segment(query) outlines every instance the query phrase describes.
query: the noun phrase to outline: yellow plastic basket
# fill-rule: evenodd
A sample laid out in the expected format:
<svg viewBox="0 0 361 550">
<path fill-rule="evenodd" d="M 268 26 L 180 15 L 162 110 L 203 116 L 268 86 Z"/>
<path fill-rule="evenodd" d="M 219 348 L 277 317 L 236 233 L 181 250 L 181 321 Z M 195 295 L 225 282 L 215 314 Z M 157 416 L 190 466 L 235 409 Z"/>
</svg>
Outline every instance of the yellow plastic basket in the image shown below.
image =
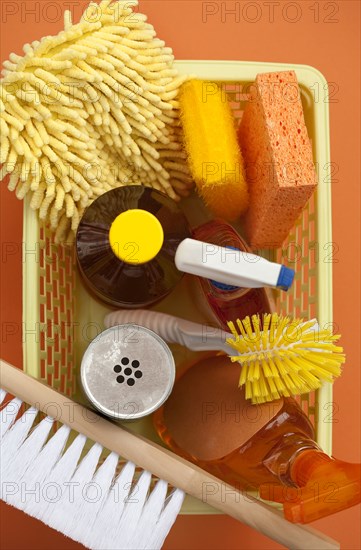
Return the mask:
<svg viewBox="0 0 361 550">
<path fill-rule="evenodd" d="M 269 258 L 274 258 L 293 267 L 297 271 L 291 291 L 277 295 L 278 312 L 308 319 L 316 316 L 322 328 L 332 323 L 332 258 L 330 169 L 328 95 L 327 82 L 317 70 L 308 66 L 265 63 L 218 61 L 178 61 L 177 66 L 180 72 L 194 75 L 199 78 L 222 83 L 230 99 L 236 118 L 240 117 L 247 98 L 247 91 L 258 73 L 293 69 L 297 73 L 308 132 L 312 141 L 314 158 L 318 173 L 318 188 L 281 250 L 260 252 Z M 88 295 L 77 272 L 74 249 L 55 245 L 48 229 L 39 223 L 37 216 L 26 204 L 24 209 L 23 296 L 24 370 L 31 375 L 46 382 L 60 391 L 77 399 L 82 398 L 77 389 L 78 369 L 83 352 L 89 343 L 103 328 L 103 319 L 108 310 Z M 301 406 L 316 426 L 317 441 L 326 452 L 331 454 L 332 442 L 332 386 L 326 383 L 317 393 L 300 397 Z M 185 276 L 176 291 L 155 308 L 166 312 L 204 322 L 195 309 L 188 291 L 189 280 Z M 213 513 L 211 508 L 188 497 L 183 508 L 183 513 Z M 131 428 L 157 441 L 150 419 L 131 423 Z M 177 362 L 190 358 L 192 354 L 176 345 L 173 349 Z M 191 217 L 197 216 L 199 205 L 189 201 Z"/>
</svg>

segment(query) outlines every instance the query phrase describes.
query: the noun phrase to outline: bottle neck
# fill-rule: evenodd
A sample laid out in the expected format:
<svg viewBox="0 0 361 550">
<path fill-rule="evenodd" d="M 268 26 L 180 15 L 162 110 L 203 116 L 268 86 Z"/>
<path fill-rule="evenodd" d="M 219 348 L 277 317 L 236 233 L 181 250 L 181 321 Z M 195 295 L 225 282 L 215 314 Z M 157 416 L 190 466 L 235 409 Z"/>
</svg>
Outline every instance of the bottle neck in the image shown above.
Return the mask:
<svg viewBox="0 0 361 550">
<path fill-rule="evenodd" d="M 294 458 L 291 468 L 291 476 L 294 482 L 299 487 L 305 487 L 315 473 L 319 468 L 331 463 L 334 462 L 333 459 L 321 451 L 315 450 L 306 450 Z"/>
<path fill-rule="evenodd" d="M 361 465 L 344 462 L 330 457 L 321 451 L 314 442 L 296 434 L 286 434 L 277 443 L 267 458 L 267 466 L 274 475 L 276 483 L 266 484 L 260 487 L 260 497 L 282 503 L 286 519 L 295 523 L 307 523 L 358 504 L 361 502 Z M 285 492 L 285 485 L 289 486 Z"/>
<path fill-rule="evenodd" d="M 307 454 L 318 455 L 323 454 L 315 441 L 305 435 L 298 433 L 284 434 L 268 454 L 264 460 L 264 464 L 275 477 L 275 481 L 280 481 L 283 485 L 292 486 L 299 486 L 300 469 L 297 469 L 295 474 L 294 464 Z"/>
</svg>

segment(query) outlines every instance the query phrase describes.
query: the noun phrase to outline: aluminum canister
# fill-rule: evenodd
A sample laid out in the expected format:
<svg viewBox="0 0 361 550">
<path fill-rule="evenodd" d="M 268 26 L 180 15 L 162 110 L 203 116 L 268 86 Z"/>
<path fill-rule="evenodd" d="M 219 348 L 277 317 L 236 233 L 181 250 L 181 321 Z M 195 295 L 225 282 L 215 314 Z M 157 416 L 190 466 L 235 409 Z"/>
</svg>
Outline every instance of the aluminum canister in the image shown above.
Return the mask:
<svg viewBox="0 0 361 550">
<path fill-rule="evenodd" d="M 175 366 L 173 356 L 167 344 L 156 334 L 147 328 L 132 324 L 113 326 L 99 334 L 90 344 L 84 354 L 81 365 L 81 381 L 84 392 L 89 400 L 96 409 L 105 415 L 117 420 L 134 420 L 147 416 L 159 408 L 169 396 L 174 384 L 175 374 Z"/>
</svg>

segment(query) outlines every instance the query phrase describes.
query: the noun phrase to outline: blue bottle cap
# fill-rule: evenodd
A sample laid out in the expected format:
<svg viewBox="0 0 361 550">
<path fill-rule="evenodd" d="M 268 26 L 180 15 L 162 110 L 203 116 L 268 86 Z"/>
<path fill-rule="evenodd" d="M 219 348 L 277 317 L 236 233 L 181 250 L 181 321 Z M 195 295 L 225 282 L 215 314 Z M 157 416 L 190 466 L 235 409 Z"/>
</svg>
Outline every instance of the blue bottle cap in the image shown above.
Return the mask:
<svg viewBox="0 0 361 550">
<path fill-rule="evenodd" d="M 210 280 L 210 283 L 215 287 L 220 290 L 227 291 L 231 291 L 236 290 L 241 287 L 229 285 L 223 283 L 217 282 L 219 281 Z"/>
<path fill-rule="evenodd" d="M 277 283 L 277 287 L 282 289 L 283 290 L 288 291 L 291 286 L 293 282 L 295 274 L 294 270 L 290 268 L 283 266 L 281 266 L 281 268 L 278 279 Z"/>
</svg>

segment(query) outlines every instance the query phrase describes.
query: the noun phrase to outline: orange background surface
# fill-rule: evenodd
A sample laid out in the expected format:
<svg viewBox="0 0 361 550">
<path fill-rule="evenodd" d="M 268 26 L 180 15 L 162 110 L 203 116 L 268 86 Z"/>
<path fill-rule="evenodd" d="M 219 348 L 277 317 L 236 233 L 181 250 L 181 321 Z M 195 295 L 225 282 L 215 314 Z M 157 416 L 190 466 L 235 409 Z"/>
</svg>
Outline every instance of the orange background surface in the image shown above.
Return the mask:
<svg viewBox="0 0 361 550">
<path fill-rule="evenodd" d="M 142 0 L 139 10 L 147 14 L 160 36 L 172 47 L 177 59 L 220 59 L 296 63 L 312 65 L 319 69 L 333 86 L 334 94 L 330 103 L 331 125 L 331 155 L 337 169 L 332 181 L 333 211 L 333 241 L 339 246 L 333 266 L 334 280 L 334 320 L 338 326 L 348 358 L 342 378 L 334 385 L 335 408 L 333 454 L 347 461 L 360 462 L 360 178 L 360 2 L 344 0 L 336 2 L 312 1 L 246 1 L 208 2 L 197 0 Z M 21 271 L 22 205 L 3 183 L 0 187 L 1 197 L 1 243 L 14 243 L 13 254 L 1 258 L 1 357 L 19 366 L 22 364 L 21 337 L 20 331 L 13 335 L 6 334 L 5 323 L 21 323 Z M 281 547 L 233 519 L 222 516 L 183 516 L 178 518 L 165 544 L 166 550 L 207 549 L 272 549 Z M 83 0 L 1 1 L 1 62 L 13 51 L 20 54 L 22 45 L 44 35 L 55 34 L 62 28 L 61 10 L 69 4 L 78 18 L 84 4 Z M 1 546 L 4 550 L 17 549 L 71 549 L 79 546 L 27 516 L 1 503 Z M 344 550 L 361 549 L 360 522 L 360 506 L 314 523 L 315 527 L 339 541 Z"/>
</svg>

